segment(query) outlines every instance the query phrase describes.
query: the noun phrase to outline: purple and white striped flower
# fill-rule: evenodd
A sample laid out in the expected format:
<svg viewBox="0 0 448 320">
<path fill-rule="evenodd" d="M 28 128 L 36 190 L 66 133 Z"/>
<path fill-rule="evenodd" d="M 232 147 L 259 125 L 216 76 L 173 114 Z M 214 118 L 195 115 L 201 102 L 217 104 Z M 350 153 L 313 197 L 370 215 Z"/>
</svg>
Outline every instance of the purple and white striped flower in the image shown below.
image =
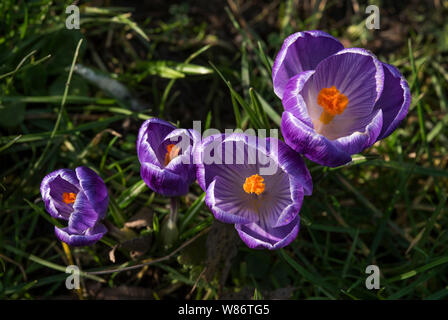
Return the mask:
<svg viewBox="0 0 448 320">
<path fill-rule="evenodd" d="M 369 51 L 358 48 L 345 49 L 337 39 L 322 31 L 306 31 L 293 34 L 286 39 L 275 60 L 272 73 L 275 93 L 281 98 L 285 111 L 282 116 L 282 132 L 286 143 L 296 151 L 304 155 L 311 160 L 322 165 L 334 167 L 350 162 L 352 154 L 358 153 L 371 146 L 377 141 L 386 137 L 392 133 L 407 114 L 411 100 L 409 88 L 405 79 L 394 66 L 381 62 Z"/>
<path fill-rule="evenodd" d="M 273 138 L 264 139 L 237 133 L 227 135 L 213 135 L 204 139 L 195 149 L 194 155 L 197 166 L 197 177 L 199 185 L 206 193 L 205 202 L 214 214 L 215 218 L 223 222 L 235 224 L 235 227 L 241 238 L 250 248 L 257 248 L 278 249 L 287 245 L 297 237 L 300 219 L 299 214 L 304 195 L 312 194 L 312 182 L 311 177 L 302 159 L 294 151 L 281 141 Z"/>
<path fill-rule="evenodd" d="M 52 217 L 68 221 L 68 226 L 64 228 L 55 227 L 55 233 L 58 239 L 72 246 L 79 246 L 90 245 L 100 240 L 107 231 L 105 226 L 99 221 L 104 219 L 106 214 L 109 199 L 107 189 L 102 179 L 92 170 L 86 167 L 82 166 L 74 170 L 68 169 L 59 169 L 45 176 L 41 183 L 40 190 L 47 211 Z"/>
<path fill-rule="evenodd" d="M 200 140 L 199 134 L 194 130 L 178 129 L 173 125 L 166 121 L 155 118 L 151 118 L 143 123 L 139 131 L 137 143 L 137 150 L 139 161 L 141 165 L 141 176 L 145 183 L 154 191 L 166 196 L 178 196 L 186 194 L 188 191 L 189 185 L 195 181 L 195 168 L 193 162 L 192 150 L 195 143 Z"/>
</svg>

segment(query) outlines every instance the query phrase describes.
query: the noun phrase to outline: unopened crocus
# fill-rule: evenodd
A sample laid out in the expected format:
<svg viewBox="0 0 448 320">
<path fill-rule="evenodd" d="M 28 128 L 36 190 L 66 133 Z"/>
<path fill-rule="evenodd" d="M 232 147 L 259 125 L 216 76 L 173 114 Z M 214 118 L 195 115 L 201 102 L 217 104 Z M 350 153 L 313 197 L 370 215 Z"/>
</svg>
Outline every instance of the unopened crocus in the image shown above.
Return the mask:
<svg viewBox="0 0 448 320">
<path fill-rule="evenodd" d="M 285 111 L 282 116 L 281 130 L 286 143 L 299 153 L 319 164 L 333 167 L 342 165 L 351 161 L 351 155 L 358 153 L 371 146 L 377 141 L 386 137 L 392 133 L 407 114 L 411 100 L 409 88 L 405 79 L 395 67 L 380 61 L 369 51 L 358 48 L 345 49 L 339 41 L 328 34 L 320 31 L 307 31 L 293 34 L 286 39 L 275 60 L 272 73 L 275 93 L 281 98 Z"/>
<path fill-rule="evenodd" d="M 311 177 L 302 159 L 294 151 L 281 141 L 274 138 L 261 138 L 235 133 L 230 135 L 215 135 L 205 138 L 195 149 L 194 155 L 197 166 L 197 177 L 199 185 L 206 193 L 205 202 L 214 214 L 215 218 L 223 222 L 234 224 L 239 235 L 248 247 L 260 249 L 265 248 L 272 250 L 286 246 L 295 239 L 298 233 L 300 220 L 299 213 L 304 195 L 310 195 L 312 191 L 312 184 Z"/>
<path fill-rule="evenodd" d="M 137 150 L 139 161 L 141 165 L 141 176 L 145 183 L 154 191 L 166 196 L 178 196 L 186 194 L 191 183 L 196 179 L 195 174 L 195 168 L 193 162 L 192 150 L 195 143 L 201 139 L 196 131 L 187 129 L 179 129 L 168 122 L 157 118 L 151 118 L 143 123 L 139 131 L 137 143 Z"/>
<path fill-rule="evenodd" d="M 92 170 L 86 167 L 82 166 L 74 170 L 68 169 L 59 169 L 47 175 L 43 180 L 40 187 L 42 198 L 45 204 L 45 208 L 52 217 L 68 221 L 68 226 L 63 228 L 55 227 L 55 233 L 58 239 L 72 246 L 79 246 L 90 245 L 100 240 L 107 231 L 105 226 L 100 222 L 105 218 L 109 199 L 107 189 L 102 179 Z"/>
</svg>

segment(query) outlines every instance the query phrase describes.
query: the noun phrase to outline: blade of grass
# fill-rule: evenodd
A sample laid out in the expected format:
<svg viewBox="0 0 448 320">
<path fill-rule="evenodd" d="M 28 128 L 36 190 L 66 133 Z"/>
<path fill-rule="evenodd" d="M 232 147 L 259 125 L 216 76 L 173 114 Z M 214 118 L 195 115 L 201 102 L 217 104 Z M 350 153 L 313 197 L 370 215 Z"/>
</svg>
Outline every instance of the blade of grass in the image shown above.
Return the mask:
<svg viewBox="0 0 448 320">
<path fill-rule="evenodd" d="M 285 249 L 280 249 L 278 252 L 281 257 L 295 270 L 305 279 L 309 281 L 313 284 L 321 287 L 324 289 L 328 289 L 333 291 L 334 289 L 331 285 L 324 281 L 320 276 L 316 276 L 305 269 L 301 266 L 287 254 L 284 250 Z M 333 299 L 337 298 L 332 294 L 330 292 L 326 291 L 329 296 L 329 298 Z"/>
<path fill-rule="evenodd" d="M 66 267 L 61 265 L 59 265 L 41 258 L 31 254 L 26 253 L 19 249 L 6 244 L 3 244 L 3 248 L 7 250 L 25 258 L 31 261 L 51 269 L 63 272 L 65 273 L 66 269 Z M 106 281 L 98 276 L 92 275 L 80 270 L 79 275 L 102 283 L 105 283 Z"/>
<path fill-rule="evenodd" d="M 205 200 L 205 192 L 204 192 L 194 201 L 188 209 L 180 220 L 180 233 L 183 233 L 182 232 L 196 216 L 199 212 L 202 207 L 203 207 Z"/>
<path fill-rule="evenodd" d="M 7 149 L 20 139 L 22 136 L 23 135 L 19 135 L 15 137 L 5 144 L 4 146 L 0 147 L 0 154 L 3 151 Z"/>
<path fill-rule="evenodd" d="M 254 89 L 250 87 L 249 91 L 252 107 L 257 115 L 261 120 L 263 123 L 265 129 L 270 129 L 270 125 L 266 113 L 262 107 L 260 106 L 260 102 L 257 97 L 254 93 Z"/>
<path fill-rule="evenodd" d="M 163 117 L 167 100 L 170 92 L 176 80 L 177 79 L 171 79 L 164 91 L 159 106 L 159 117 Z M 211 46 L 212 45 L 206 45 L 201 48 L 192 54 L 186 59 L 184 63 L 188 64 L 194 59 L 204 52 L 208 50 Z"/>
<path fill-rule="evenodd" d="M 130 204 L 131 204 L 134 199 L 148 188 L 143 180 L 140 180 L 130 187 L 122 192 L 120 196 L 118 197 L 117 202 L 120 209 L 124 209 L 125 208 Z"/>
<path fill-rule="evenodd" d="M 125 119 L 127 117 L 119 115 L 120 116 L 115 116 L 101 120 L 91 122 L 80 125 L 79 126 L 69 130 L 61 130 L 56 133 L 53 137 L 53 139 L 69 134 L 77 133 L 85 131 L 104 127 L 114 122 Z M 23 135 L 18 139 L 17 139 L 16 143 L 25 143 L 49 139 L 52 132 L 44 132 L 40 133 L 32 134 L 27 134 Z M 6 143 L 15 137 L 7 136 L 5 137 L 0 137 L 0 143 Z"/>
<path fill-rule="evenodd" d="M 217 68 L 210 60 L 209 62 L 210 64 L 213 68 L 218 74 L 228 87 L 231 93 L 231 94 L 249 116 L 250 120 L 255 128 L 262 128 L 262 125 L 255 112 L 233 88 L 230 82 L 226 80 L 222 73 Z"/>
<path fill-rule="evenodd" d="M 391 283 L 408 279 L 420 274 L 426 271 L 444 264 L 448 263 L 448 256 L 444 256 L 438 258 L 431 262 L 427 264 L 396 276 L 391 278 L 387 281 L 387 283 Z"/>
<path fill-rule="evenodd" d="M 281 126 L 281 117 L 266 101 L 259 93 L 255 91 L 255 94 L 262 107 L 265 112 L 274 123 L 279 127 Z"/>
<path fill-rule="evenodd" d="M 351 246 L 345 262 L 342 273 L 342 277 L 345 278 L 347 275 L 348 270 L 350 266 L 358 241 L 359 231 L 359 229 L 357 229 L 355 234 L 354 239 Z"/>
<path fill-rule="evenodd" d="M 80 39 L 77 45 L 70 69 L 67 81 L 66 82 L 63 96 L 60 107 L 54 127 L 51 133 L 48 141 L 38 160 L 35 163 L 31 171 L 31 174 L 41 166 L 42 162 L 46 155 L 49 149 L 53 139 L 57 132 L 64 112 L 65 102 L 67 97 L 70 84 L 74 68 L 79 52 L 83 39 Z"/>
</svg>

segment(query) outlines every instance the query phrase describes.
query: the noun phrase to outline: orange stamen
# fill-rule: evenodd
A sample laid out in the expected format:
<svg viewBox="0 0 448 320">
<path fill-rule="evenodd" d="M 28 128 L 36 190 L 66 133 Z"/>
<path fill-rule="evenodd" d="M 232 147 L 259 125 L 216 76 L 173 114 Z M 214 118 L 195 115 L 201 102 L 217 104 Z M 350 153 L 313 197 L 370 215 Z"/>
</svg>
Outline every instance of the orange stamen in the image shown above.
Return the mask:
<svg viewBox="0 0 448 320">
<path fill-rule="evenodd" d="M 67 204 L 74 203 L 76 199 L 76 195 L 75 193 L 71 193 L 63 192 L 63 201 Z"/>
<path fill-rule="evenodd" d="M 263 183 L 264 179 L 264 178 L 256 174 L 249 177 L 247 177 L 243 186 L 244 191 L 249 194 L 252 193 L 259 195 L 264 192 L 265 188 L 265 184 Z"/>
<path fill-rule="evenodd" d="M 178 148 L 175 144 L 170 144 L 166 146 L 167 152 L 165 155 L 165 166 L 167 166 L 171 160 L 172 160 L 179 155 L 180 150 L 179 146 Z"/>
<path fill-rule="evenodd" d="M 330 87 L 321 89 L 318 95 L 317 99 L 317 103 L 324 109 L 319 119 L 323 124 L 329 124 L 333 120 L 334 116 L 342 114 L 346 108 L 349 102 L 348 98 L 343 94 L 334 86 Z"/>
</svg>

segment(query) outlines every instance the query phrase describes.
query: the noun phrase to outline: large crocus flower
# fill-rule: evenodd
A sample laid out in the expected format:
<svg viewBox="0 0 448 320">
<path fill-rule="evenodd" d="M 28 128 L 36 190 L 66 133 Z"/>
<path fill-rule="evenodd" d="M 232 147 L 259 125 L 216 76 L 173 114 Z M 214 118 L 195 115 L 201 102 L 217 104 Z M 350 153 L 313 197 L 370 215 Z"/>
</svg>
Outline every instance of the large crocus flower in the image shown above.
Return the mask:
<svg viewBox="0 0 448 320">
<path fill-rule="evenodd" d="M 55 227 L 55 233 L 58 239 L 72 246 L 79 246 L 90 245 L 100 240 L 107 231 L 105 226 L 99 221 L 105 218 L 109 199 L 107 189 L 102 179 L 92 170 L 86 167 L 82 166 L 74 170 L 68 169 L 60 169 L 53 172 L 43 178 L 40 188 L 41 194 L 47 211 L 55 218 L 68 221 L 68 226 L 64 228 Z"/>
<path fill-rule="evenodd" d="M 299 228 L 299 213 L 304 195 L 310 195 L 312 191 L 312 184 L 311 177 L 302 159 L 294 151 L 281 141 L 273 138 L 264 139 L 242 134 L 235 133 L 230 135 L 213 135 L 204 139 L 195 149 L 194 155 L 197 166 L 197 176 L 198 182 L 202 189 L 206 191 L 205 202 L 214 214 L 215 218 L 223 222 L 235 224 L 235 227 L 241 238 L 250 248 L 266 248 L 271 250 L 280 248 L 287 245 L 296 238 Z"/>
<path fill-rule="evenodd" d="M 304 155 L 311 160 L 320 164 L 334 167 L 350 162 L 352 154 L 358 153 L 391 134 L 407 114 L 411 99 L 409 88 L 405 79 L 395 67 L 380 61 L 369 51 L 357 48 L 344 49 L 342 44 L 336 39 L 322 31 L 307 31 L 293 34 L 286 39 L 275 60 L 272 73 L 275 93 L 281 98 L 285 111 L 282 116 L 281 128 L 286 143 L 296 151 Z"/>
<path fill-rule="evenodd" d="M 151 118 L 143 123 L 139 131 L 137 143 L 137 150 L 138 156 L 141 166 L 141 176 L 145 183 L 153 190 L 165 196 L 178 196 L 186 194 L 190 185 L 195 179 L 195 168 L 193 162 L 192 150 L 195 143 L 200 140 L 199 134 L 194 130 L 178 129 L 173 125 L 163 120 L 155 118 Z"/>
</svg>

